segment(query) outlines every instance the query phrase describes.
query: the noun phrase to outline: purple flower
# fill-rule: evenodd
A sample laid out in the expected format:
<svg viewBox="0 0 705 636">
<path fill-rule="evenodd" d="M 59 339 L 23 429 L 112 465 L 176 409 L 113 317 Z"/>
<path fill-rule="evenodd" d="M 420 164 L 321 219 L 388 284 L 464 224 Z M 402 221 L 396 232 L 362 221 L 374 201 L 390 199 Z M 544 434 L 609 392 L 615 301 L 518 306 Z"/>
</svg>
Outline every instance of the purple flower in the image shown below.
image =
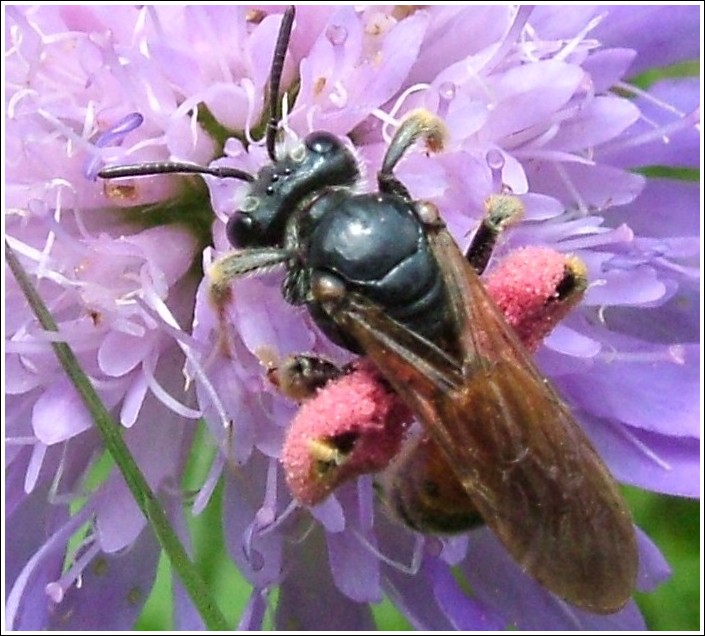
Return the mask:
<svg viewBox="0 0 705 636">
<path fill-rule="evenodd" d="M 231 166 L 253 173 L 269 161 L 257 129 L 280 15 L 239 7 L 8 7 L 6 34 L 6 233 L 88 376 L 123 427 L 128 445 L 181 532 L 185 513 L 202 511 L 219 480 L 224 483 L 223 526 L 231 557 L 254 588 L 240 627 L 257 630 L 278 586 L 275 622 L 278 628 L 361 629 L 374 627 L 369 606 L 387 594 L 419 629 L 642 629 L 643 622 L 633 602 L 616 615 L 599 617 L 568 607 L 522 573 L 486 528 L 452 539 L 419 536 L 391 521 L 376 502 L 369 476 L 347 484 L 311 510 L 293 504 L 278 463 L 284 435 L 297 409 L 266 380 L 260 360 L 311 350 L 340 362 L 349 359 L 316 329 L 306 311 L 283 302 L 278 273 L 235 281 L 225 324 L 208 301 L 207 265 L 228 249 L 224 223 L 246 196 L 247 185 L 231 180 L 170 176 L 103 182 L 90 180 L 100 165 L 171 159 Z M 434 201 L 464 248 L 489 195 L 508 189 L 522 198 L 527 216 L 500 243 L 498 258 L 518 247 L 537 244 L 577 255 L 588 267 L 589 288 L 583 303 L 547 338 L 537 357 L 618 479 L 643 488 L 691 497 L 699 496 L 699 187 L 693 182 L 642 177 L 640 167 L 699 165 L 699 95 L 696 77 L 661 81 L 642 92 L 627 81 L 644 68 L 699 56 L 698 8 L 571 7 L 373 8 L 300 7 L 285 65 L 285 144 L 320 128 L 348 138 L 370 176 L 375 174 L 394 123 L 411 108 L 424 107 L 445 119 L 452 137 L 441 155 L 410 154 L 396 171 L 415 197 Z M 6 276 L 7 625 L 15 629 L 130 629 L 151 590 L 159 549 L 120 476 L 112 472 L 101 486 L 88 491 L 86 478 L 103 454 L 100 441 L 83 406 L 13 280 Z M 199 418 L 204 418 L 220 450 L 191 510 L 185 511 L 180 484 Z M 667 576 L 669 568 L 646 536 L 640 535 L 639 589 L 650 589 Z M 175 587 L 177 629 L 200 625 L 179 585 Z M 449 567 L 473 589 L 467 596 Z"/>
</svg>

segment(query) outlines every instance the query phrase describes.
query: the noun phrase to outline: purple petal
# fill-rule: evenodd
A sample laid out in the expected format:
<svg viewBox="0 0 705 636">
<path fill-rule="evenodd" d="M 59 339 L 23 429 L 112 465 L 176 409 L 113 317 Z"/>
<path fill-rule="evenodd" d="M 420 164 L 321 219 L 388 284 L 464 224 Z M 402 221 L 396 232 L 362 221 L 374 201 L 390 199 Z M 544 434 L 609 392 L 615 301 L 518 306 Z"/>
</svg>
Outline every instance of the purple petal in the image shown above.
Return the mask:
<svg viewBox="0 0 705 636">
<path fill-rule="evenodd" d="M 668 288 L 659 278 L 654 268 L 646 265 L 635 267 L 626 271 L 621 271 L 617 269 L 607 270 L 607 265 L 612 258 L 608 254 L 581 254 L 588 267 L 593 284 L 586 293 L 584 301 L 585 306 L 636 305 L 641 305 L 654 302 L 664 298 Z"/>
<path fill-rule="evenodd" d="M 267 593 L 263 590 L 255 588 L 252 592 L 245 608 L 242 613 L 238 624 L 237 631 L 248 631 L 261 630 L 267 606 Z"/>
<path fill-rule="evenodd" d="M 538 124 L 544 125 L 571 97 L 583 79 L 585 73 L 579 68 L 552 59 L 512 68 L 497 77 L 488 78 L 489 88 L 496 97 L 497 104 L 492 110 L 487 122 L 481 133 L 483 139 L 499 140 L 512 134 Z"/>
<path fill-rule="evenodd" d="M 432 578 L 435 597 L 439 606 L 451 622 L 455 630 L 467 630 L 500 631 L 507 625 L 503 616 L 470 596 L 462 590 L 448 566 L 438 559 L 431 557 L 426 558 L 422 571 Z"/>
<path fill-rule="evenodd" d="M 190 444 L 194 426 L 174 411 L 168 410 L 151 392 L 145 400 L 140 416 L 140 421 L 125 432 L 124 437 L 134 458 L 153 490 L 158 491 L 168 480 L 175 479 L 180 473 L 185 450 Z M 124 548 L 132 543 L 142 531 L 146 521 L 120 474 L 114 472 L 95 496 L 97 508 L 96 522 L 101 548 L 110 553 Z M 189 401 L 189 393 L 183 393 L 183 379 L 180 374 L 171 372 L 174 368 L 181 369 L 184 362 L 179 352 L 172 349 L 161 356 L 156 378 L 167 392 L 174 394 L 181 388 L 183 400 Z"/>
<path fill-rule="evenodd" d="M 173 618 L 175 630 L 191 633 L 207 629 L 204 622 L 176 572 L 172 569 Z M 176 496 L 162 498 L 168 516 L 172 527 L 185 548 L 189 556 L 193 558 L 189 528 L 187 523 L 186 514 L 181 497 Z"/>
<path fill-rule="evenodd" d="M 248 349 L 255 354 L 266 347 L 281 357 L 294 353 L 311 350 L 313 343 L 312 335 L 303 322 L 303 312 L 293 308 L 284 301 L 280 289 L 281 275 L 257 279 L 251 278 L 237 281 L 233 288 L 235 299 L 231 309 L 233 324 L 237 326 L 238 332 Z"/>
<path fill-rule="evenodd" d="M 340 106 L 336 107 L 330 100 L 330 95 L 336 93 L 335 80 L 339 81 L 347 88 L 343 94 L 349 94 L 347 83 L 361 53 L 363 35 L 362 26 L 351 7 L 337 9 L 329 18 L 308 56 L 302 60 L 300 68 L 300 97 L 310 104 L 316 104 L 320 108 L 328 110 L 335 109 L 333 113 L 343 117 L 348 115 L 347 103 L 349 99 L 341 98 Z M 330 121 L 325 124 L 317 120 L 313 125 L 315 129 L 329 129 Z M 305 119 L 301 113 L 301 129 L 306 129 L 304 125 Z M 349 129 L 345 123 L 338 133 Z M 292 122 L 296 122 L 296 118 L 292 116 Z"/>
<path fill-rule="evenodd" d="M 573 376 L 563 376 L 559 381 L 565 394 L 574 402 L 585 406 L 596 416 L 621 421 L 629 425 L 665 435 L 695 437 L 699 435 L 701 421 L 698 399 L 700 393 L 699 362 L 699 347 L 695 345 L 650 346 L 644 345 L 627 349 L 626 345 L 612 354 L 608 350 L 595 361 L 590 371 Z"/>
<path fill-rule="evenodd" d="M 50 445 L 71 438 L 86 430 L 92 426 L 92 420 L 86 409 L 80 396 L 69 380 L 65 379 L 55 383 L 42 394 L 35 404 L 32 417 L 34 430 L 38 439 L 44 443 Z"/>
<path fill-rule="evenodd" d="M 590 33 L 608 46 L 616 46 L 634 49 L 639 54 L 630 68 L 630 73 L 635 74 L 654 67 L 664 67 L 680 61 L 699 58 L 701 40 L 699 31 L 700 17 L 697 6 L 664 5 L 660 6 L 612 6 L 602 9 L 608 12 L 607 17 Z"/>
<path fill-rule="evenodd" d="M 506 624 L 520 630 L 540 631 L 551 630 L 559 631 L 570 630 L 644 630 L 644 623 L 635 604 L 631 601 L 622 611 L 606 616 L 600 616 L 576 609 L 553 595 L 524 573 L 509 555 L 490 530 L 485 528 L 471 533 L 468 557 L 460 567 L 476 598 L 503 616 Z"/>
<path fill-rule="evenodd" d="M 602 348 L 599 342 L 563 324 L 558 324 L 544 341 L 544 345 L 556 352 L 574 357 L 583 358 L 592 358 L 598 354 Z"/>
<path fill-rule="evenodd" d="M 96 501 L 98 510 L 96 524 L 101 548 L 108 553 L 116 552 L 129 546 L 142 532 L 146 524 L 146 520 L 119 473 L 114 472 L 96 497 Z"/>
<path fill-rule="evenodd" d="M 178 576 L 174 575 L 172 579 L 173 609 L 173 613 L 174 629 L 179 632 L 190 633 L 205 631 L 206 627 L 203 620 L 185 589 Z"/>
<path fill-rule="evenodd" d="M 581 412 L 578 417 L 587 434 L 614 475 L 619 481 L 657 492 L 690 497 L 700 497 L 700 443 L 698 438 L 681 437 L 677 438 L 630 427 L 586 414 Z"/>
<path fill-rule="evenodd" d="M 420 11 L 398 23 L 381 39 L 381 46 L 373 60 L 356 61 L 351 67 L 336 68 L 332 80 L 338 76 L 346 93 L 341 105 L 338 109 L 327 108 L 312 120 L 315 127 L 342 133 L 351 130 L 366 118 L 373 109 L 379 107 L 395 95 L 402 85 L 415 59 L 426 28 L 428 15 Z M 348 39 L 359 30 L 360 21 L 355 17 L 356 26 L 347 25 Z M 330 69 L 326 69 L 324 73 L 320 73 L 315 77 L 331 77 Z M 346 39 L 345 46 L 347 51 L 348 44 Z M 351 47 L 351 54 L 355 47 Z"/>
<path fill-rule="evenodd" d="M 143 336 L 139 337 L 114 331 L 106 335 L 98 351 L 98 362 L 102 371 L 112 377 L 119 377 L 136 367 L 154 347 L 154 338 Z"/>
<path fill-rule="evenodd" d="M 482 52 L 486 47 L 496 44 L 510 24 L 511 13 L 508 7 L 498 6 L 479 6 L 469 9 L 460 5 L 428 7 L 431 19 L 421 50 L 407 81 L 410 86 L 418 82 L 429 82 L 448 67 L 468 56 Z M 459 33 L 463 34 L 462 42 L 455 36 Z"/>
<path fill-rule="evenodd" d="M 697 212 L 700 204 L 700 184 L 696 182 L 662 179 L 649 179 L 643 192 L 636 200 L 626 205 L 613 208 L 609 214 L 610 224 L 627 223 L 637 233 L 645 236 L 664 237 L 699 236 L 700 231 L 701 217 Z"/>
<path fill-rule="evenodd" d="M 650 342 L 655 342 L 670 345 L 676 336 L 684 343 L 699 343 L 701 322 L 700 311 L 701 303 L 700 284 L 696 285 L 681 285 L 676 294 L 672 295 L 666 302 L 658 307 L 653 307 L 646 311 L 638 307 L 618 307 L 606 308 L 605 317 L 610 329 Z"/>
<path fill-rule="evenodd" d="M 46 448 L 41 444 L 24 446 L 9 463 L 6 469 L 5 511 L 7 516 L 11 515 L 15 507 L 22 504 L 24 498 L 35 488 L 44 489 L 50 485 L 50 497 L 60 501 L 71 498 L 78 489 L 82 488 L 81 481 L 100 448 L 99 437 L 95 431 L 89 431 L 63 444 Z M 41 447 L 41 466 L 32 466 L 38 456 L 37 447 Z M 29 476 L 33 471 L 34 477 Z M 32 490 L 27 487 L 31 485 Z"/>
<path fill-rule="evenodd" d="M 526 220 L 537 221 L 547 220 L 560 215 L 564 211 L 564 207 L 556 198 L 536 193 L 530 192 L 520 197 L 524 208 L 524 217 Z"/>
<path fill-rule="evenodd" d="M 49 599 L 46 592 L 47 585 L 60 578 L 65 557 L 66 545 L 73 534 L 85 523 L 89 520 L 92 510 L 90 505 L 86 505 L 79 513 L 70 518 L 61 526 L 53 528 L 47 539 L 23 566 L 22 570 L 16 578 L 7 596 L 5 621 L 12 629 L 21 630 L 46 629 L 51 616 Z"/>
<path fill-rule="evenodd" d="M 428 23 L 428 16 L 422 12 L 414 14 L 399 22 L 385 35 L 379 55 L 380 63 L 375 65 L 373 76 L 369 78 L 370 67 L 361 66 L 356 69 L 351 83 L 356 89 L 358 98 L 355 105 L 356 111 L 360 105 L 373 107 L 381 105 L 394 96 L 399 89 L 407 79 L 408 72 L 417 57 L 419 48 L 424 37 Z M 369 79 L 366 84 L 365 80 L 367 75 Z"/>
<path fill-rule="evenodd" d="M 688 77 L 662 81 L 649 88 L 649 98 L 639 95 L 633 102 L 641 110 L 641 119 L 635 123 L 619 137 L 615 138 L 596 150 L 595 158 L 604 159 L 612 165 L 630 168 L 649 166 L 699 167 L 700 149 L 700 138 L 699 85 L 697 77 Z"/>
<path fill-rule="evenodd" d="M 421 558 L 427 558 L 423 552 L 419 552 L 426 540 L 402 526 L 397 522 L 392 522 L 383 514 L 378 514 L 376 522 L 376 533 L 379 544 L 379 550 L 386 560 L 382 567 L 383 581 L 383 588 L 386 594 L 417 630 L 447 631 L 453 629 L 453 623 L 439 604 L 434 590 L 432 577 L 420 568 L 422 562 L 416 562 Z"/>
<path fill-rule="evenodd" d="M 228 358 L 223 356 L 215 360 L 209 369 L 209 378 L 216 397 L 220 402 L 221 408 L 216 408 L 213 402 L 214 397 L 199 386 L 199 401 L 205 418 L 215 439 L 220 441 L 228 453 L 228 459 L 239 465 L 244 464 L 251 455 L 254 443 L 255 428 L 259 425 L 269 426 L 268 415 L 262 411 L 261 403 L 247 391 L 249 378 Z M 226 414 L 234 414 L 232 421 L 223 420 L 221 407 Z M 243 355 L 247 352 L 241 347 Z M 237 443 L 230 442 L 236 439 Z"/>
<path fill-rule="evenodd" d="M 157 290 L 166 293 L 165 285 L 171 286 L 178 282 L 188 270 L 196 256 L 197 242 L 194 236 L 188 231 L 182 228 L 173 226 L 150 228 L 122 239 L 125 244 L 138 247 L 140 251 L 140 257 L 147 261 L 147 275 L 153 279 L 153 283 Z M 172 288 L 171 293 L 178 297 L 191 300 L 192 290 L 190 286 L 186 290 Z M 164 249 L 164 244 L 168 245 L 168 249 Z"/>
<path fill-rule="evenodd" d="M 460 562 L 467 555 L 468 541 L 468 536 L 465 534 L 444 538 L 443 542 L 443 546 L 440 557 L 446 564 L 453 566 Z"/>
<path fill-rule="evenodd" d="M 525 165 L 532 191 L 543 193 L 561 200 L 566 207 L 579 204 L 581 208 L 602 210 L 630 203 L 638 196 L 643 189 L 646 181 L 642 176 L 629 173 L 604 165 L 561 164 L 570 182 L 568 183 L 552 166 L 536 165 L 532 162 Z M 580 200 L 576 200 L 576 192 L 580 196 Z"/>
<path fill-rule="evenodd" d="M 241 474 L 231 475 L 231 471 L 226 471 L 226 475 L 223 505 L 224 530 L 229 553 L 242 573 L 253 586 L 263 588 L 271 585 L 279 580 L 282 570 L 283 537 L 276 531 L 262 533 L 256 522 L 255 515 L 263 499 L 267 472 L 266 463 L 269 460 L 253 459 L 245 466 L 240 468 Z"/>
<path fill-rule="evenodd" d="M 549 146 L 568 152 L 579 152 L 586 148 L 593 147 L 612 139 L 639 119 L 639 111 L 636 106 L 622 98 L 614 96 L 598 96 L 581 107 L 577 115 L 561 126 L 557 134 L 550 142 Z"/>
<path fill-rule="evenodd" d="M 287 558 L 287 567 L 286 578 L 280 583 L 279 600 L 275 617 L 276 629 L 285 630 L 351 631 L 370 630 L 374 629 L 374 623 L 369 605 L 352 601 L 338 590 L 326 565 L 325 541 L 319 529 L 314 529 L 302 543 L 289 547 Z"/>
<path fill-rule="evenodd" d="M 367 535 L 366 529 L 360 525 L 360 517 L 353 513 L 358 506 L 358 490 L 353 483 L 345 487 L 337 490 L 337 496 L 349 512 L 347 517 L 345 531 L 334 533 L 328 533 L 326 537 L 328 549 L 330 568 L 334 582 L 340 591 L 353 601 L 362 602 L 379 602 L 382 598 L 380 586 L 379 558 L 358 538 Z"/>
<path fill-rule="evenodd" d="M 5 386 L 5 393 L 6 397 L 11 395 L 27 393 L 37 386 L 41 386 L 41 379 L 38 374 L 27 368 L 20 354 L 14 354 L 6 351 L 4 358 L 4 366 L 6 375 Z M 14 301 L 5 299 L 8 305 Z"/>
<path fill-rule="evenodd" d="M 328 533 L 338 533 L 343 531 L 346 525 L 346 521 L 344 511 L 335 493 L 320 503 L 310 508 L 310 512 L 315 519 L 320 522 Z"/>
<path fill-rule="evenodd" d="M 124 552 L 113 554 L 98 554 L 81 574 L 81 586 L 73 585 L 66 592 L 62 601 L 50 618 L 50 629 L 65 630 L 117 630 L 133 625 L 140 614 L 150 592 L 156 575 L 156 567 L 160 552 L 160 547 L 150 530 L 145 530 L 133 544 Z"/>
<path fill-rule="evenodd" d="M 38 439 L 48 445 L 54 444 L 74 437 L 92 426 L 92 420 L 81 398 L 69 379 L 60 378 L 50 386 L 35 403 L 32 415 L 32 424 Z M 124 389 L 124 380 L 109 383 L 105 381 L 98 391 L 101 400 L 108 410 L 113 408 L 120 399 Z"/>
<path fill-rule="evenodd" d="M 627 70 L 632 63 L 636 55 L 635 51 L 624 48 L 614 48 L 595 51 L 583 62 L 582 66 L 590 75 L 594 90 L 596 94 L 601 94 L 609 90 L 625 76 Z"/>
<path fill-rule="evenodd" d="M 51 535 L 69 520 L 68 507 L 56 505 L 47 509 L 48 487 L 37 488 L 7 515 L 5 521 L 5 545 L 6 549 L 5 568 L 5 582 L 9 590 L 15 582 L 25 566 Z M 37 574 L 36 589 L 40 590 L 50 582 L 59 578 L 64 555 L 58 551 L 53 557 L 46 560 L 41 568 L 42 575 Z M 43 608 L 37 607 L 35 616 L 32 611 L 26 610 L 26 620 L 35 621 L 35 629 L 40 629 L 45 626 L 47 598 L 43 597 Z M 31 625 L 27 624 L 22 629 L 32 629 Z M 40 591 L 40 597 L 45 595 Z"/>
<path fill-rule="evenodd" d="M 358 540 L 353 529 L 347 528 L 344 532 L 327 534 L 326 538 L 328 547 L 330 568 L 335 584 L 340 591 L 353 601 L 362 602 L 380 602 L 382 598 L 379 577 L 379 562 L 377 557 L 365 546 Z"/>
<path fill-rule="evenodd" d="M 125 394 L 120 412 L 120 423 L 124 426 L 128 428 L 134 425 L 138 418 L 149 390 L 149 382 L 147 376 L 143 373 L 136 374 Z"/>
<path fill-rule="evenodd" d="M 413 575 L 406 574 L 394 568 L 384 567 L 384 575 L 383 586 L 385 592 L 394 604 L 404 615 L 415 629 L 427 631 L 442 631 L 446 632 L 454 629 L 453 622 L 446 614 L 444 609 L 438 604 L 430 577 L 419 572 Z"/>
<path fill-rule="evenodd" d="M 10 517 L 16 508 L 22 504 L 28 494 L 24 489 L 25 478 L 31 458 L 33 448 L 30 444 L 13 449 L 6 448 L 6 461 L 4 486 L 5 496 L 5 513 L 6 519 Z"/>
<path fill-rule="evenodd" d="M 658 548 L 644 532 L 637 528 L 636 534 L 639 552 L 639 570 L 637 578 L 637 587 L 640 591 L 649 592 L 668 579 L 671 575 L 672 571 L 663 555 Z"/>
<path fill-rule="evenodd" d="M 186 94 L 192 94 L 200 89 L 202 80 L 197 61 L 191 56 L 189 51 L 181 51 L 162 40 L 159 40 L 150 44 L 150 56 L 164 71 L 165 76 L 172 82 L 182 87 Z"/>
<path fill-rule="evenodd" d="M 573 38 L 594 17 L 604 17 L 589 33 L 588 37 L 597 39 L 606 47 L 635 49 L 638 55 L 628 71 L 633 75 L 653 67 L 662 67 L 687 59 L 699 58 L 699 17 L 697 6 L 640 6 L 628 5 L 594 6 L 590 5 L 572 6 L 568 12 L 545 4 L 536 8 L 531 18 L 531 23 L 544 38 L 551 39 Z"/>
</svg>

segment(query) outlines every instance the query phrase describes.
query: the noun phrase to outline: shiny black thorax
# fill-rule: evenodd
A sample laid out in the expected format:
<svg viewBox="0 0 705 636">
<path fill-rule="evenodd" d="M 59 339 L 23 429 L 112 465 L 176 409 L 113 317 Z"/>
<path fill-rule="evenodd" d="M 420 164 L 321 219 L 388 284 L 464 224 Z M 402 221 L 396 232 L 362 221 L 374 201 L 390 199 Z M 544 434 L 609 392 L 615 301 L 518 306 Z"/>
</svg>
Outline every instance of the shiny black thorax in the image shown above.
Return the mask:
<svg viewBox="0 0 705 636">
<path fill-rule="evenodd" d="M 377 304 L 389 315 L 412 330 L 436 342 L 448 328 L 444 310 L 444 290 L 438 266 L 429 248 L 424 227 L 417 215 L 413 203 L 402 196 L 390 193 L 355 194 L 350 189 L 360 176 L 357 163 L 351 152 L 334 136 L 324 132 L 315 132 L 306 137 L 304 144 L 285 157 L 261 169 L 242 208 L 229 223 L 228 234 L 233 245 L 238 248 L 275 247 L 291 250 L 292 254 L 283 288 L 285 298 L 293 304 L 306 304 L 314 320 L 331 340 L 353 351 L 359 352 L 359 348 L 349 336 L 338 329 L 332 317 L 312 299 L 309 284 L 316 272 L 335 275 L 350 292 L 359 293 Z"/>
</svg>

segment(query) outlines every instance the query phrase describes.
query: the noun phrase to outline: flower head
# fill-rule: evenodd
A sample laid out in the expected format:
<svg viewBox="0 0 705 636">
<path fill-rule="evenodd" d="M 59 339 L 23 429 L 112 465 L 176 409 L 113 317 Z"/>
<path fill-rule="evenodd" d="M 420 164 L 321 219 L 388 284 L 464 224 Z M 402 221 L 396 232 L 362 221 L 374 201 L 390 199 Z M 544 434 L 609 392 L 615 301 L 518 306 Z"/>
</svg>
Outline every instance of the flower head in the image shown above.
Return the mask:
<svg viewBox="0 0 705 636">
<path fill-rule="evenodd" d="M 288 305 L 280 292 L 281 272 L 236 280 L 220 313 L 210 303 L 206 270 L 228 248 L 226 221 L 244 202 L 248 185 L 237 180 L 166 175 L 107 182 L 91 180 L 100 165 L 172 160 L 231 167 L 253 174 L 270 161 L 261 139 L 271 58 L 281 17 L 277 11 L 224 7 L 8 7 L 6 66 L 6 233 L 59 324 L 59 337 L 70 344 L 101 397 L 124 427 L 126 440 L 178 528 L 184 528 L 181 480 L 199 417 L 205 419 L 220 451 L 193 506 L 200 512 L 221 480 L 224 487 L 223 525 L 231 557 L 254 588 L 240 627 L 259 629 L 272 590 L 278 586 L 277 627 L 355 630 L 373 626 L 369 605 L 388 595 L 418 629 L 642 628 L 635 604 L 608 618 L 569 608 L 519 571 L 490 531 L 480 528 L 455 539 L 423 538 L 389 519 L 379 507 L 368 476 L 349 482 L 311 510 L 293 503 L 279 465 L 286 429 L 298 409 L 267 380 L 260 359 L 311 351 L 342 363 L 351 357 L 322 336 L 304 307 Z M 662 81 L 643 91 L 627 83 L 633 73 L 663 59 L 670 63 L 698 53 L 697 8 L 577 7 L 568 9 L 492 7 L 305 7 L 299 9 L 283 71 L 283 146 L 314 130 L 328 130 L 354 149 L 364 172 L 375 175 L 394 126 L 410 110 L 423 107 L 444 119 L 450 134 L 442 154 L 410 153 L 394 172 L 416 198 L 434 201 L 462 249 L 482 215 L 490 195 L 511 192 L 523 200 L 525 219 L 511 228 L 497 249 L 498 257 L 532 244 L 575 255 L 586 265 L 588 285 L 584 300 L 546 339 L 536 355 L 618 480 L 644 488 L 692 497 L 699 495 L 698 332 L 698 188 L 694 183 L 643 176 L 645 166 L 697 166 L 699 107 L 696 77 Z M 82 403 L 52 356 L 50 335 L 40 330 L 9 275 L 6 300 L 7 568 L 9 625 L 16 629 L 129 629 L 151 588 L 159 551 L 121 478 L 113 473 L 96 489 L 86 494 L 86 476 L 101 456 L 102 448 Z M 666 576 L 668 566 L 642 534 L 639 589 L 647 589 Z M 191 605 L 178 602 L 177 627 L 194 625 Z M 662 33 L 677 33 L 667 58 L 659 58 Z M 473 590 L 465 595 L 458 576 Z"/>
</svg>

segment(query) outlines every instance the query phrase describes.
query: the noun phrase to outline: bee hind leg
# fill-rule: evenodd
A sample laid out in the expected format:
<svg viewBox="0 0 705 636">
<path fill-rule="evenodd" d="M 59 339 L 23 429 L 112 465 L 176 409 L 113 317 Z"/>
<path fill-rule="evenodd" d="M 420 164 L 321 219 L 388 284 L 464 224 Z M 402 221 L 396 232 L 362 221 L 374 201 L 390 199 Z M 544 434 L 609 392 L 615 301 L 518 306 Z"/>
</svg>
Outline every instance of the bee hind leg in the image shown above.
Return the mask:
<svg viewBox="0 0 705 636">
<path fill-rule="evenodd" d="M 293 354 L 288 356 L 277 365 L 270 367 L 267 371 L 267 376 L 270 382 L 279 389 L 282 394 L 298 402 L 306 400 L 314 396 L 317 392 L 331 381 L 341 377 L 346 371 L 333 363 L 323 358 L 317 356 L 304 354 Z"/>
</svg>

